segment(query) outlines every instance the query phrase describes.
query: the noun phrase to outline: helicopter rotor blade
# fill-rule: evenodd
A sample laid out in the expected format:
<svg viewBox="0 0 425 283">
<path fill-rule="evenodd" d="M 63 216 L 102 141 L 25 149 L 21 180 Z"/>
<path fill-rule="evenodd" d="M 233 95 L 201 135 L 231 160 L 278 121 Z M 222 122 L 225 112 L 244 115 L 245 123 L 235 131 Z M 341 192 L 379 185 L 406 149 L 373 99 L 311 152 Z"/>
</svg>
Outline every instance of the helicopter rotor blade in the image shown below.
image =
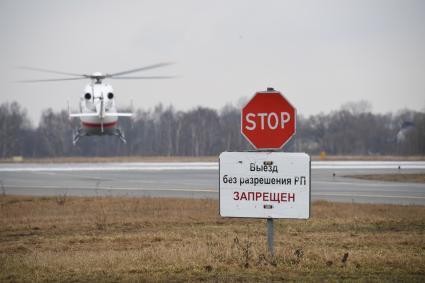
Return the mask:
<svg viewBox="0 0 425 283">
<path fill-rule="evenodd" d="M 136 77 L 130 76 L 125 76 L 121 77 L 122 76 L 118 77 L 112 77 L 109 79 L 130 79 L 128 80 L 137 79 L 172 79 L 177 77 L 175 76 L 140 76 Z"/>
<path fill-rule="evenodd" d="M 29 83 L 46 82 L 51 82 L 62 81 L 75 80 L 79 80 L 86 79 L 86 77 L 81 77 L 77 78 L 66 78 L 54 79 L 50 79 L 32 80 L 26 80 L 14 81 L 17 83 Z"/>
<path fill-rule="evenodd" d="M 112 78 L 110 77 L 115 77 L 132 73 L 148 70 L 165 66 L 173 64 L 174 63 L 168 62 L 162 62 L 164 63 L 160 63 L 143 67 L 129 70 L 124 71 L 110 74 L 107 74 L 107 77 Z"/>
<path fill-rule="evenodd" d="M 86 78 L 89 76 L 85 74 L 80 74 L 65 72 L 53 70 L 38 68 L 31 67 L 25 66 L 20 66 L 17 68 L 22 69 L 24 69 L 34 71 L 49 73 L 58 74 L 66 75 L 71 76 L 76 76 Z"/>
</svg>

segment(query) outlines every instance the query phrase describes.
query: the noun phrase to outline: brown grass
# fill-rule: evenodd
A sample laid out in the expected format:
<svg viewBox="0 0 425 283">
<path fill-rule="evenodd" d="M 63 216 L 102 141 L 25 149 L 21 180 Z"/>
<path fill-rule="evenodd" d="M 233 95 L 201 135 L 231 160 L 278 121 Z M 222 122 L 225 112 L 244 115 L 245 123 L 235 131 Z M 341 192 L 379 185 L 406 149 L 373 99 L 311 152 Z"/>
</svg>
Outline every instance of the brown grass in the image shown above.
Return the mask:
<svg viewBox="0 0 425 283">
<path fill-rule="evenodd" d="M 425 173 L 409 174 L 399 173 L 401 174 L 378 174 L 358 175 L 354 175 L 344 176 L 347 177 L 360 179 L 367 180 L 381 181 L 400 182 L 408 182 L 421 183 L 425 183 Z"/>
<path fill-rule="evenodd" d="M 159 199 L 153 198 L 46 198 L 3 196 L 0 201 L 0 282 L 20 282 L 63 281 L 70 282 L 207 281 L 309 281 L 313 282 L 330 281 L 362 281 L 425 282 L 425 206 L 408 206 L 349 204 L 318 202 L 313 204 L 313 217 L 308 221 L 275 220 L 276 257 L 271 258 L 266 251 L 266 220 L 252 219 L 224 219 L 218 216 L 218 203 L 214 200 Z"/>
<path fill-rule="evenodd" d="M 203 156 L 199 157 L 181 156 L 118 156 L 116 157 L 64 157 L 42 158 L 25 158 L 20 162 L 16 162 L 11 159 L 0 159 L 0 163 L 84 163 L 88 162 L 93 163 L 118 162 L 214 162 L 218 161 L 218 156 Z M 321 160 L 338 161 L 348 161 L 352 160 L 365 161 L 425 161 L 425 156 L 353 156 L 329 155 L 324 158 L 317 156 L 312 156 L 312 160 L 317 161 Z"/>
<path fill-rule="evenodd" d="M 88 163 L 86 162 L 93 163 L 118 162 L 203 162 L 218 161 L 218 156 L 204 156 L 200 157 L 182 156 L 117 156 L 115 157 L 63 157 L 41 158 L 24 158 L 22 162 L 14 162 L 13 159 L 0 159 L 0 163 Z"/>
<path fill-rule="evenodd" d="M 334 161 L 425 161 L 425 156 L 421 155 L 415 156 L 398 156 L 388 155 L 384 156 L 378 155 L 327 155 L 326 157 L 314 156 L 312 156 L 312 160 L 318 161 L 322 160 L 327 161 L 325 160 Z"/>
</svg>

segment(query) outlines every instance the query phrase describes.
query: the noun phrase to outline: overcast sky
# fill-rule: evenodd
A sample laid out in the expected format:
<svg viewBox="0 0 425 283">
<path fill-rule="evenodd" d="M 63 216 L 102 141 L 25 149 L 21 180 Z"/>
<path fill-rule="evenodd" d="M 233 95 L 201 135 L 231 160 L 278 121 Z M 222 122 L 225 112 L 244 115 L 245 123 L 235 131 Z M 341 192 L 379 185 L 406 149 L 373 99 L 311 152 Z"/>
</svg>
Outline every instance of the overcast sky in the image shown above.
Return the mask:
<svg viewBox="0 0 425 283">
<path fill-rule="evenodd" d="M 53 83 L 17 84 L 11 82 L 21 79 L 41 79 L 61 76 L 14 69 L 22 65 L 77 73 L 106 72 L 111 73 L 155 63 L 173 61 L 175 65 L 140 73 L 140 75 L 176 75 L 180 77 L 172 80 L 109 81 L 115 90 L 118 106 L 128 106 L 133 99 L 135 108 L 151 108 L 160 102 L 166 105 L 172 104 L 177 110 L 187 110 L 199 105 L 219 109 L 227 103 L 237 104 L 242 97 L 251 97 L 255 92 L 271 86 L 282 92 L 303 116 L 338 109 L 341 104 L 351 101 L 369 100 L 375 112 L 396 111 L 403 108 L 425 110 L 425 1 L 356 0 L 350 1 L 183 1 L 82 1 L 35 1 L 1 0 L 0 7 L 0 103 L 16 100 L 25 107 L 33 120 L 37 122 L 44 108 L 65 109 L 67 99 L 75 110 L 86 81 Z"/>
</svg>

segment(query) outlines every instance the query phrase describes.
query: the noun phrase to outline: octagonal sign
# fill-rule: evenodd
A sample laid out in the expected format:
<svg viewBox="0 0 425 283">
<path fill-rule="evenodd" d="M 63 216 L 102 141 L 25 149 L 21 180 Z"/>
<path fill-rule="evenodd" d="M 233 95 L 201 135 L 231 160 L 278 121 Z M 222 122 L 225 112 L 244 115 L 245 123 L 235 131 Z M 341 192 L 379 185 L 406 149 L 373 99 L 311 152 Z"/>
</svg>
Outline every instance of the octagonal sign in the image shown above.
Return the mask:
<svg viewBox="0 0 425 283">
<path fill-rule="evenodd" d="M 272 90 L 263 92 L 257 92 L 242 110 L 241 132 L 250 143 L 257 149 L 279 149 L 284 146 L 296 132 L 296 110 L 284 96 L 280 92 Z"/>
</svg>

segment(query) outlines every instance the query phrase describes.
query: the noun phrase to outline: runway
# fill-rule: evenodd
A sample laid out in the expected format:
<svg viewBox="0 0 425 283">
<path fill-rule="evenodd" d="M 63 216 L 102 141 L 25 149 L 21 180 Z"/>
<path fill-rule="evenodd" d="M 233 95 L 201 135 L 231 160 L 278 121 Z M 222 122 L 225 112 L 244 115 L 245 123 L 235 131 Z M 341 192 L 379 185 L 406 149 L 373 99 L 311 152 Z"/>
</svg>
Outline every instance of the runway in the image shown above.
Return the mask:
<svg viewBox="0 0 425 283">
<path fill-rule="evenodd" d="M 0 164 L 0 193 L 4 194 L 45 196 L 58 195 L 79 196 L 140 196 L 163 197 L 206 198 L 218 199 L 218 163 L 212 162 L 181 162 L 159 163 L 151 162 L 149 163 L 100 163 L 92 164 L 86 163 L 64 164 Z M 400 161 L 394 162 L 380 161 L 312 161 L 312 200 L 323 200 L 343 202 L 400 204 L 425 205 L 425 184 L 419 183 L 397 183 L 360 180 L 343 176 L 360 174 L 425 173 L 425 162 L 420 161 L 414 162 Z"/>
</svg>

